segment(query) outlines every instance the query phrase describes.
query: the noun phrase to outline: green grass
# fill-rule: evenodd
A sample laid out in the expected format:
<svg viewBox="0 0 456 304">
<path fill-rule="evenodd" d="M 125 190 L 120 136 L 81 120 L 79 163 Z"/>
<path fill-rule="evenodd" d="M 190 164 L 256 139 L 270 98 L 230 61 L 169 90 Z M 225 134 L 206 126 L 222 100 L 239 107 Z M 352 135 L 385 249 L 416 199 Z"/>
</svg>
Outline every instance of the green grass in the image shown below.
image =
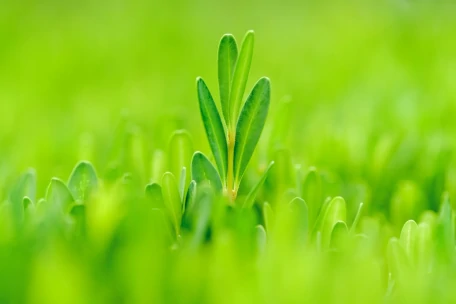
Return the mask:
<svg viewBox="0 0 456 304">
<path fill-rule="evenodd" d="M 342 0 L 319 5 L 301 1 L 261 2 L 230 1 L 223 4 L 207 1 L 161 3 L 139 0 L 111 3 L 86 1 L 76 4 L 48 0 L 23 3 L 7 2 L 0 5 L 0 236 L 0 303 L 377 303 L 451 303 L 456 301 L 455 217 L 456 177 L 455 147 L 456 121 L 456 52 L 454 4 L 422 1 L 389 1 L 382 3 L 358 3 Z"/>
</svg>

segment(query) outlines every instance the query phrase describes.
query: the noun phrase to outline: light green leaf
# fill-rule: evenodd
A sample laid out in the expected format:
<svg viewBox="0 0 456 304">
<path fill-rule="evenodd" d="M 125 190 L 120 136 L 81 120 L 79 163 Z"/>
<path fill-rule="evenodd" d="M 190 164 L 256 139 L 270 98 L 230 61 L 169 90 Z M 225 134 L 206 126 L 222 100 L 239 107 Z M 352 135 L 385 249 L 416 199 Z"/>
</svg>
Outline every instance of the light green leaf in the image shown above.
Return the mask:
<svg viewBox="0 0 456 304">
<path fill-rule="evenodd" d="M 96 172 L 94 168 L 91 163 L 84 161 L 77 164 L 69 178 L 68 187 L 72 194 L 75 199 L 80 202 L 86 202 L 90 196 L 93 191 L 97 188 L 98 184 L 98 180 Z"/>
<path fill-rule="evenodd" d="M 405 252 L 398 239 L 394 237 L 390 239 L 387 248 L 387 257 L 388 267 L 391 275 L 395 278 L 402 276 L 406 274 L 410 268 L 409 260 L 408 260 Z"/>
<path fill-rule="evenodd" d="M 224 118 L 227 123 L 229 122 L 230 118 L 229 106 L 230 98 L 230 93 L 232 81 L 234 74 L 235 66 L 237 58 L 238 53 L 236 41 L 234 37 L 230 34 L 225 34 L 222 38 L 220 42 L 218 53 L 218 76 L 220 96 L 221 105 Z"/>
<path fill-rule="evenodd" d="M 413 263 L 415 252 L 416 240 L 418 227 L 417 223 L 413 220 L 408 220 L 404 225 L 401 232 L 400 237 L 400 242 L 406 254 L 411 262 Z"/>
<path fill-rule="evenodd" d="M 432 254 L 432 250 L 434 247 L 432 236 L 432 230 L 430 225 L 426 223 L 419 223 L 416 238 L 416 263 L 419 268 L 423 273 L 427 272 L 430 265 L 431 258 Z"/>
<path fill-rule="evenodd" d="M 239 111 L 241 107 L 244 93 L 249 74 L 252 59 L 253 55 L 254 37 L 254 31 L 248 31 L 243 41 L 239 55 L 237 60 L 231 87 L 229 107 L 230 107 L 229 113 L 230 119 L 227 123 L 228 127 L 235 126 L 239 115 Z"/>
<path fill-rule="evenodd" d="M 356 228 L 360 220 L 363 206 L 365 204 L 361 203 L 360 203 L 354 220 L 351 227 L 350 226 L 350 231 L 351 233 L 355 233 L 356 232 Z"/>
<path fill-rule="evenodd" d="M 195 248 L 201 244 L 204 240 L 206 236 L 208 230 L 211 217 L 212 204 L 215 198 L 214 191 L 208 184 L 204 184 L 199 187 L 196 196 L 196 198 L 193 205 L 189 211 L 189 216 L 191 220 L 191 225 L 193 233 L 191 243 L 192 247 Z"/>
<path fill-rule="evenodd" d="M 180 172 L 179 188 L 179 192 L 182 203 L 184 203 L 185 190 L 186 186 L 186 182 L 187 178 L 186 179 L 187 172 L 186 167 L 182 167 L 181 174 Z"/>
<path fill-rule="evenodd" d="M 265 229 L 262 225 L 257 225 L 255 229 L 256 231 L 257 249 L 259 254 L 261 254 L 265 252 L 267 243 L 267 235 Z"/>
<path fill-rule="evenodd" d="M 324 219 L 322 223 L 321 231 L 322 233 L 322 244 L 326 249 L 328 246 L 331 238 L 331 234 L 335 225 L 339 221 L 346 222 L 346 205 L 345 200 L 341 197 L 334 197 L 330 202 L 327 208 Z"/>
<path fill-rule="evenodd" d="M 252 156 L 259 139 L 265 123 L 269 108 L 270 96 L 270 83 L 268 78 L 261 78 L 255 85 L 244 106 L 240 115 L 236 130 L 236 140 L 234 150 L 234 173 L 236 186 L 238 185 Z"/>
<path fill-rule="evenodd" d="M 185 130 L 176 130 L 172 135 L 169 143 L 168 152 L 168 164 L 169 170 L 174 176 L 180 180 L 182 178 L 181 174 L 184 167 L 189 169 L 194 150 L 192 140 L 190 134 Z M 185 180 L 190 181 L 190 172 L 186 172 Z M 188 183 L 183 186 L 187 187 Z"/>
<path fill-rule="evenodd" d="M 218 192 L 222 192 L 222 184 L 218 173 L 215 168 L 205 155 L 201 152 L 198 151 L 194 153 L 192 160 L 192 180 L 199 184 L 205 181 L 209 182 L 214 188 Z"/>
<path fill-rule="evenodd" d="M 333 231 L 332 229 L 330 244 L 331 249 L 341 250 L 348 246 L 349 236 L 349 231 L 347 226 L 345 222 L 343 221 L 338 221 L 334 226 Z"/>
<path fill-rule="evenodd" d="M 323 202 L 322 194 L 321 179 L 319 174 L 315 167 L 311 167 L 308 172 L 304 180 L 302 188 L 303 194 L 302 192 L 303 198 L 307 203 L 309 208 L 309 220 L 311 224 L 314 224 L 317 218 L 320 207 Z"/>
<path fill-rule="evenodd" d="M 11 205 L 11 212 L 17 224 L 22 221 L 24 217 L 24 207 L 23 203 L 24 201 L 24 197 L 28 197 L 31 201 L 35 201 L 36 197 L 36 173 L 34 169 L 30 169 L 22 175 L 11 190 L 9 198 Z"/>
<path fill-rule="evenodd" d="M 152 184 L 147 185 L 145 191 L 146 195 L 146 199 L 151 203 L 152 208 L 165 209 L 163 196 L 162 192 L 162 189 L 160 185 L 156 183 L 152 183 Z"/>
<path fill-rule="evenodd" d="M 265 226 L 266 229 L 268 233 L 272 233 L 271 232 L 274 226 L 274 213 L 269 203 L 265 202 L 263 206 L 263 215 Z"/>
<path fill-rule="evenodd" d="M 296 197 L 289 204 L 289 209 L 291 213 L 290 216 L 292 233 L 294 241 L 300 244 L 305 244 L 307 240 L 309 227 L 308 216 L 308 208 L 306 202 L 302 198 Z"/>
<path fill-rule="evenodd" d="M 248 194 L 244 201 L 243 206 L 243 208 L 250 208 L 254 205 L 255 199 L 259 191 L 263 185 L 270 171 L 274 164 L 273 160 L 266 169 L 261 178 Z"/>
<path fill-rule="evenodd" d="M 67 187 L 64 182 L 57 178 L 52 178 L 50 183 L 47 189 L 46 196 L 46 204 L 48 204 L 50 208 L 58 207 L 65 212 L 69 212 L 71 207 L 72 207 L 75 200 L 74 199 L 70 191 Z"/>
<path fill-rule="evenodd" d="M 201 115 L 212 152 L 213 153 L 222 183 L 225 184 L 227 173 L 227 141 L 224 128 L 217 108 L 206 85 L 202 79 L 198 77 L 197 81 L 198 95 Z"/>
<path fill-rule="evenodd" d="M 173 224 L 175 234 L 179 237 L 182 214 L 182 207 L 178 187 L 176 180 L 172 173 L 166 172 L 162 179 L 162 189 L 164 201 L 165 206 L 170 219 Z"/>
</svg>

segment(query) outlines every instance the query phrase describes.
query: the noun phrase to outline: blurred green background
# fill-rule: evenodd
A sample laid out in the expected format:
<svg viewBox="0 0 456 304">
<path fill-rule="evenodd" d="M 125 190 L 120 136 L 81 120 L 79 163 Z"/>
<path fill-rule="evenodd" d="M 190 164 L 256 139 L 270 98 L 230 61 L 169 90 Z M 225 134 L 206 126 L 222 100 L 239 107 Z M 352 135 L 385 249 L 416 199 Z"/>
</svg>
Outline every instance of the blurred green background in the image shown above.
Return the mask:
<svg viewBox="0 0 456 304">
<path fill-rule="evenodd" d="M 388 1 L 384 2 L 334 1 L 319 4 L 303 1 L 229 1 L 225 3 L 209 1 L 134 1 L 105 2 L 13 1 L 2 2 L 0 12 L 0 182 L 5 193 L 9 180 L 30 166 L 39 172 L 39 188 L 42 194 L 51 176 L 66 177 L 78 159 L 91 160 L 100 171 L 106 170 L 116 128 L 124 116 L 139 125 L 146 139 L 150 153 L 157 148 L 164 149 L 173 130 L 185 128 L 193 135 L 195 149 L 209 152 L 197 106 L 195 80 L 198 75 L 205 78 L 214 96 L 218 96 L 216 73 L 216 47 L 221 34 L 229 32 L 241 39 L 246 30 L 255 29 L 257 36 L 249 87 L 261 76 L 269 76 L 272 82 L 272 117 L 280 100 L 287 95 L 292 101 L 284 119 L 288 124 L 280 142 L 290 150 L 295 161 L 305 168 L 311 165 L 337 173 L 336 183 L 352 181 L 367 184 L 368 192 L 381 188 L 388 200 L 397 181 L 410 179 L 427 184 L 435 170 L 452 163 L 451 171 L 445 167 L 445 180 L 456 180 L 456 172 L 451 156 L 454 145 L 456 102 L 456 53 L 454 7 L 451 3 L 433 3 L 425 1 Z M 381 207 L 383 198 L 376 203 Z"/>
<path fill-rule="evenodd" d="M 454 7 L 451 3 L 419 1 L 332 1 L 319 4 L 305 1 L 190 1 L 81 1 L 77 2 L 45 1 L 1 2 L 0 16 L 0 184 L 7 188 L 10 179 L 29 167 L 35 167 L 39 173 L 39 184 L 42 192 L 51 176 L 66 177 L 77 160 L 88 157 L 102 173 L 107 167 L 116 127 L 125 116 L 141 127 L 151 152 L 155 148 L 165 149 L 172 130 L 184 128 L 192 133 L 196 149 L 209 152 L 197 106 L 195 80 L 198 75 L 205 78 L 214 96 L 218 96 L 216 73 L 216 47 L 221 34 L 229 32 L 241 39 L 246 30 L 255 29 L 257 36 L 249 87 L 261 76 L 269 76 L 272 82 L 272 114 L 277 109 L 279 101 L 287 95 L 292 101 L 288 109 L 287 129 L 281 141 L 291 152 L 295 161 L 305 168 L 311 165 L 337 173 L 337 181 L 367 182 L 369 190 L 384 186 L 379 180 L 416 180 L 423 183 L 432 174 L 436 163 L 453 163 L 451 157 L 442 156 L 442 151 L 453 151 L 456 107 L 456 53 Z M 388 164 L 391 155 L 397 155 L 396 163 Z M 389 198 L 394 186 L 385 189 Z M 444 178 L 456 179 L 453 165 L 452 175 Z"/>
<path fill-rule="evenodd" d="M 456 132 L 456 7 L 448 1 L 331 1 L 314 3 L 310 1 L 132 1 L 25 1 L 0 2 L 0 200 L 5 199 L 16 178 L 30 166 L 38 171 L 38 197 L 42 197 L 51 177 L 56 176 L 65 180 L 78 160 L 87 159 L 93 163 L 102 177 L 109 176 L 119 135 L 125 128 L 144 137 L 147 162 L 158 148 L 166 151 L 172 131 L 185 128 L 191 133 L 195 149 L 210 153 L 197 105 L 195 78 L 200 75 L 205 79 L 214 96 L 218 96 L 216 60 L 218 42 L 223 33 L 233 33 L 240 42 L 247 29 L 256 30 L 256 42 L 248 89 L 261 76 L 268 76 L 272 83 L 271 113 L 248 178 L 278 156 L 276 148 L 286 148 L 294 163 L 305 169 L 316 165 L 324 179 L 326 196 L 342 195 L 348 203 L 350 223 L 360 201 L 366 202 L 366 216 L 379 214 L 393 223 L 396 236 L 406 220 L 417 217 L 425 209 L 438 210 L 442 191 L 448 191 L 453 198 L 456 194 L 455 136 Z M 56 243 L 33 264 L 33 271 L 46 276 L 35 278 L 37 291 L 48 283 L 60 282 L 56 289 L 71 296 L 71 287 L 91 293 L 97 284 L 86 280 L 95 273 L 105 279 L 111 273 L 98 268 L 97 247 L 89 258 L 94 269 L 90 268 L 79 255 L 71 256 L 71 245 Z M 325 263 L 314 264 L 311 256 L 301 264 L 303 277 L 287 276 L 297 266 L 291 262 L 273 269 L 283 280 L 282 291 L 292 290 L 299 293 L 298 279 L 313 283 L 315 297 L 330 284 L 337 295 L 352 296 L 340 288 L 338 278 L 351 271 L 356 280 L 350 281 L 351 290 L 364 287 L 366 297 L 380 299 L 385 283 L 376 281 L 380 275 L 364 281 L 366 272 L 379 273 L 384 264 L 358 264 L 357 272 L 346 265 L 331 272 Z M 210 298 L 215 300 L 222 287 L 238 291 L 225 300 L 250 298 L 241 279 L 250 278 L 250 263 L 243 274 L 227 267 L 218 273 L 220 265 L 232 265 L 229 254 L 213 261 L 214 272 L 207 276 L 198 266 L 207 265 L 204 254 L 198 256 L 180 256 L 173 265 L 152 264 L 149 274 L 175 268 L 189 259 L 195 263 L 186 264 L 188 276 L 170 275 L 172 283 L 166 287 L 157 274 L 155 290 L 165 289 L 172 300 L 175 285 L 191 295 L 195 286 L 204 290 L 198 278 L 216 278 Z M 141 261 L 148 260 L 147 250 L 154 248 L 148 241 L 137 242 L 133 231 L 126 244 L 132 247 L 115 255 L 116 279 L 106 284 L 98 298 L 110 300 L 112 288 L 120 286 L 132 293 L 125 298 L 138 300 L 148 288 L 143 278 Z M 43 298 L 59 303 L 58 294 L 46 289 Z M 13 247 L 7 241 L 2 253 L 9 258 Z M 313 276 L 326 271 L 333 274 L 331 284 L 324 280 L 327 276 Z M 215 244 L 214 256 L 231 246 Z M 13 273 L 19 259 L 13 261 L 5 273 Z M 218 285 L 224 274 L 233 279 Z M 109 247 L 107 253 L 107 270 L 111 264 Z M 332 293 L 325 293 L 325 300 L 331 301 Z M 28 273 L 29 267 L 21 264 L 23 271 Z M 369 284 L 378 283 L 371 292 Z M 181 282 L 193 281 L 193 285 L 186 285 Z M 64 281 L 69 273 L 72 280 Z M 244 269 L 242 263 L 235 269 Z"/>
</svg>

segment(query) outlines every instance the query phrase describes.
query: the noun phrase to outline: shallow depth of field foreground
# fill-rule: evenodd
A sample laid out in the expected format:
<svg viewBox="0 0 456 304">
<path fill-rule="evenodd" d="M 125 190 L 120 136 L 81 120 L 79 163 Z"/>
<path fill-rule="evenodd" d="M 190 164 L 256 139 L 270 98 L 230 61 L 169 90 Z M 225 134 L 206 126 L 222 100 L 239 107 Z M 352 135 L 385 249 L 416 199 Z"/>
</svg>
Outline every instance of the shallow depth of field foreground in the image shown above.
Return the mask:
<svg viewBox="0 0 456 304">
<path fill-rule="evenodd" d="M 456 6 L 446 1 L 328 1 L 325 5 L 303 1 L 181 1 L 66 1 L 48 0 L 0 3 L 0 303 L 448 303 L 456 303 L 456 211 Z"/>
</svg>

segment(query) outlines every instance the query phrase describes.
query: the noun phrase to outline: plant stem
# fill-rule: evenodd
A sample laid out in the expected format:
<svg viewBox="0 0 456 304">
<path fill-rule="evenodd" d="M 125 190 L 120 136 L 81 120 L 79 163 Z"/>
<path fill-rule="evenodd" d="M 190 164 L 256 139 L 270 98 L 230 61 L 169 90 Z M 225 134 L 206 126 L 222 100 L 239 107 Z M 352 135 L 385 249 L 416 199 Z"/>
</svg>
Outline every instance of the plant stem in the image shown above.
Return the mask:
<svg viewBox="0 0 456 304">
<path fill-rule="evenodd" d="M 227 136 L 228 146 L 228 163 L 227 182 L 228 196 L 230 200 L 231 203 L 234 203 L 235 197 L 236 199 L 237 192 L 234 188 L 234 156 L 235 136 L 235 132 L 230 128 L 229 127 Z"/>
</svg>

